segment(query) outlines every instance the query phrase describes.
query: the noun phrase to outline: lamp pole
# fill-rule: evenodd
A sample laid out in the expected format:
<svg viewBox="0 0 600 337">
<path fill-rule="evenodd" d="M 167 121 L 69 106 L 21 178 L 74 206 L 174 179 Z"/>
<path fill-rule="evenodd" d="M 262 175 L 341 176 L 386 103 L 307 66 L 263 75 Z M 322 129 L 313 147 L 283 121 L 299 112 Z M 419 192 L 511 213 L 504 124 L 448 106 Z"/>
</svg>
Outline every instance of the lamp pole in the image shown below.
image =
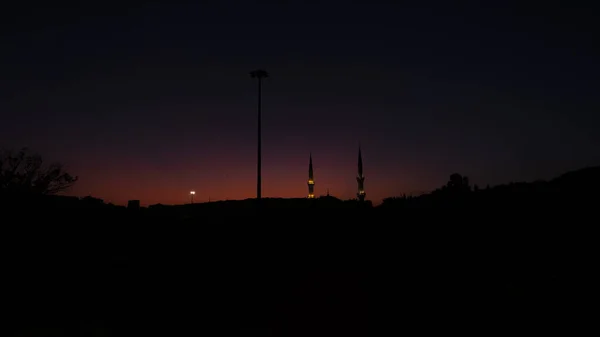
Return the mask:
<svg viewBox="0 0 600 337">
<path fill-rule="evenodd" d="M 191 204 L 195 203 L 194 202 L 194 199 L 195 191 L 190 191 Z"/>
<path fill-rule="evenodd" d="M 260 203 L 262 195 L 261 194 L 261 188 L 262 178 L 261 174 L 262 164 L 262 146 L 261 142 L 262 138 L 261 121 L 261 99 L 262 79 L 268 77 L 268 73 L 264 70 L 258 69 L 250 72 L 251 78 L 257 78 L 258 82 L 258 105 L 257 118 L 258 116 L 257 140 L 258 144 L 257 149 L 257 201 Z"/>
</svg>

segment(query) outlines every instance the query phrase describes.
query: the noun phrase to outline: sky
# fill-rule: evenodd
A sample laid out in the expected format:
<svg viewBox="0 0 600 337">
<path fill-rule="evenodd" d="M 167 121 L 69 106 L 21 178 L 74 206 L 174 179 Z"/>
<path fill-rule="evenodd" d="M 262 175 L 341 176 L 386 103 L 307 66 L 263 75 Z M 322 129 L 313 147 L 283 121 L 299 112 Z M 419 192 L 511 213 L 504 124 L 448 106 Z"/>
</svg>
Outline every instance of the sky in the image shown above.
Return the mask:
<svg viewBox="0 0 600 337">
<path fill-rule="evenodd" d="M 574 1 L 529 5 L 525 2 L 387 2 L 365 1 L 280 2 L 220 1 L 213 4 L 150 2 L 143 5 L 114 7 L 101 2 L 64 5 L 53 3 L 9 4 L 0 16 L 0 148 L 16 149 L 26 146 L 50 161 L 59 161 L 80 180 L 69 194 L 98 197 L 118 205 L 137 198 L 144 205 L 189 203 L 189 190 L 196 190 L 195 201 L 251 198 L 256 196 L 256 168 L 257 84 L 248 72 L 261 67 L 271 74 L 263 83 L 263 197 L 304 197 L 307 193 L 309 153 L 313 156 L 316 195 L 330 194 L 344 199 L 355 197 L 358 147 L 362 148 L 367 198 L 377 204 L 385 197 L 426 192 L 442 186 L 455 171 L 481 186 L 551 178 L 570 170 L 600 164 L 599 53 L 593 47 L 594 11 Z"/>
</svg>

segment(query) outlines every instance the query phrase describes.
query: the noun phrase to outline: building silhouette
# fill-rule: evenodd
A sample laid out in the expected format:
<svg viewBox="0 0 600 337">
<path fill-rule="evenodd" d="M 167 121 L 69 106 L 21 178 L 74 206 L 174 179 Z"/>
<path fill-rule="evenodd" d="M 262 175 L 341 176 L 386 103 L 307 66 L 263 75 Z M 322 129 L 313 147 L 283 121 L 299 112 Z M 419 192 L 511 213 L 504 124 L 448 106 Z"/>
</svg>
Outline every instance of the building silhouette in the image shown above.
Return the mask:
<svg viewBox="0 0 600 337">
<path fill-rule="evenodd" d="M 363 173 L 363 166 L 361 149 L 359 145 L 358 158 L 358 175 L 356 178 L 358 186 L 358 190 L 357 195 L 358 200 L 362 202 L 366 200 L 366 194 L 364 189 L 364 185 L 365 177 Z M 307 180 L 308 192 L 307 198 L 311 199 L 315 198 L 314 189 L 315 184 L 313 171 L 312 152 L 309 156 L 308 181 Z M 328 188 L 326 197 L 330 196 Z"/>
<path fill-rule="evenodd" d="M 308 186 L 308 198 L 312 199 L 312 198 L 316 197 L 314 195 L 314 182 L 313 169 L 312 158 L 312 154 L 310 154 L 309 157 L 309 164 L 308 175 L 309 175 L 307 184 Z"/>
<path fill-rule="evenodd" d="M 140 200 L 129 200 L 128 203 L 127 208 L 129 209 L 138 210 L 140 207 Z"/>
<path fill-rule="evenodd" d="M 358 160 L 358 174 L 357 178 L 358 190 L 357 196 L 359 201 L 361 201 L 361 202 L 365 200 L 366 194 L 364 190 L 364 182 L 365 178 L 363 174 L 363 165 L 362 160 L 361 149 L 359 145 Z"/>
</svg>

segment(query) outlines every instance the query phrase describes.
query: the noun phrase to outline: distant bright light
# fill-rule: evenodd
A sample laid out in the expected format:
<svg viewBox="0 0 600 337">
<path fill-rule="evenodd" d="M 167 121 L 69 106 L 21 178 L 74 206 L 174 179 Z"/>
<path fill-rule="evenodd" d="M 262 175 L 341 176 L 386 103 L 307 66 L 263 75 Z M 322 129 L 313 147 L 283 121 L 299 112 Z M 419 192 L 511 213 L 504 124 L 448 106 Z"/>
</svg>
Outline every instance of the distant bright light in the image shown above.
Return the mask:
<svg viewBox="0 0 600 337">
<path fill-rule="evenodd" d="M 195 194 L 195 191 L 190 191 L 190 194 L 193 195 Z"/>
</svg>

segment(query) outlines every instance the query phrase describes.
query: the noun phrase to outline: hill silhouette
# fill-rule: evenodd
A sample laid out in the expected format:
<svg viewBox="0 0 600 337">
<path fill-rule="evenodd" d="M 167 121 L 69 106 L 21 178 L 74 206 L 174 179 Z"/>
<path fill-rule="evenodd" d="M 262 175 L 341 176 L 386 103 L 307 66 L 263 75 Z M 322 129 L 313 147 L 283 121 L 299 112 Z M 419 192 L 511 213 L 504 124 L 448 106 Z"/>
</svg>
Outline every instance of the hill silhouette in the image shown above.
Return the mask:
<svg viewBox="0 0 600 337">
<path fill-rule="evenodd" d="M 260 212 L 256 211 L 254 199 L 168 206 L 160 205 L 130 209 L 90 197 L 41 196 L 4 201 L 4 216 L 11 230 L 7 236 L 6 295 L 5 304 L 10 310 L 3 336 L 95 336 L 166 335 L 195 333 L 219 336 L 315 336 L 336 335 L 359 336 L 416 331 L 478 331 L 481 326 L 507 332 L 522 326 L 549 327 L 555 328 L 585 288 L 586 275 L 584 245 L 571 235 L 579 224 L 596 220 L 595 207 L 600 179 L 600 166 L 566 173 L 550 181 L 521 182 L 483 188 L 472 187 L 465 177 L 454 173 L 445 186 L 422 196 L 388 198 L 379 206 L 334 198 L 298 199 L 265 198 Z"/>
</svg>

